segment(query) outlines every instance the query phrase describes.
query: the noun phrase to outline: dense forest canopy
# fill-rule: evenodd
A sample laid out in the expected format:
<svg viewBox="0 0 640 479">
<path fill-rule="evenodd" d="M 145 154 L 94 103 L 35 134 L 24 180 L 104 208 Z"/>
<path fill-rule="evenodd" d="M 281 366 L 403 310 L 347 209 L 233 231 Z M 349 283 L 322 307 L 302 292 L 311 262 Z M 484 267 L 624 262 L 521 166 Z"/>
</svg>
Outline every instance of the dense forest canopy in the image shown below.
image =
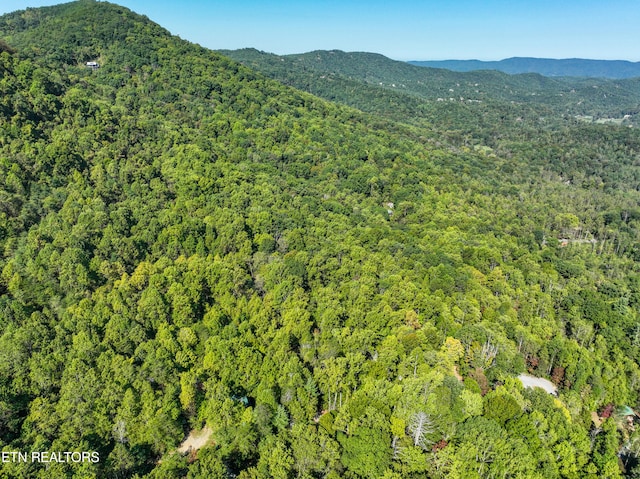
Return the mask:
<svg viewBox="0 0 640 479">
<path fill-rule="evenodd" d="M 635 475 L 640 436 L 625 411 L 639 407 L 640 373 L 639 137 L 637 128 L 573 121 L 552 106 L 487 99 L 481 110 L 458 102 L 425 103 L 421 97 L 362 87 L 358 78 L 336 80 L 338 101 L 347 96 L 343 86 L 358 90 L 357 101 L 374 105 L 363 111 L 287 86 L 222 55 L 178 39 L 144 17 L 111 3 L 83 0 L 53 7 L 25 10 L 0 17 L 0 371 L 0 447 L 5 451 L 95 451 L 99 462 L 2 462 L 0 477 L 299 478 L 614 478 Z M 184 456 L 175 450 L 191 430 L 206 427 L 212 432 L 207 446 Z M 548 379 L 558 388 L 558 397 L 521 386 L 521 372 Z M 291 67 L 290 78 L 312 79 Z"/>
<path fill-rule="evenodd" d="M 394 105 L 420 102 L 423 109 L 422 115 L 416 110 L 413 115 L 405 115 L 404 120 L 414 120 L 421 116 L 432 117 L 433 103 L 437 109 L 443 109 L 441 102 L 466 106 L 472 112 L 479 112 L 485 115 L 493 109 L 516 108 L 519 112 L 546 118 L 554 123 L 568 118 L 589 121 L 634 124 L 640 111 L 640 77 L 615 80 L 567 77 L 547 77 L 533 73 L 514 75 L 489 70 L 460 73 L 438 68 L 426 68 L 392 60 L 378 54 L 332 50 L 280 56 L 251 49 L 225 50 L 221 52 L 272 77 L 304 90 L 309 90 L 323 97 L 327 94 L 334 94 L 334 99 L 348 103 L 355 102 L 359 96 L 373 100 L 369 109 L 379 107 L 383 100 L 382 95 L 389 95 Z M 346 96 L 339 94 L 350 83 L 355 83 L 352 89 L 366 85 L 365 92 L 350 91 Z M 467 115 L 458 115 L 458 120 L 465 121 Z M 361 105 L 353 104 L 360 108 L 367 108 L 365 100 Z"/>
</svg>

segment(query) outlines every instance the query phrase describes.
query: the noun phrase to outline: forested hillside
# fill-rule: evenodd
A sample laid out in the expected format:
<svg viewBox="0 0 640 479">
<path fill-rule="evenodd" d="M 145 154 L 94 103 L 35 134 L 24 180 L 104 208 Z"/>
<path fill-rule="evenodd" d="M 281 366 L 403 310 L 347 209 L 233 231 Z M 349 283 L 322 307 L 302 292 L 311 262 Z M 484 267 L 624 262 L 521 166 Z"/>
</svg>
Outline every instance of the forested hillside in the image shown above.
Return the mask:
<svg viewBox="0 0 640 479">
<path fill-rule="evenodd" d="M 420 67 L 403 62 L 395 61 L 378 54 L 332 50 L 280 56 L 266 53 L 252 49 L 221 52 L 274 78 L 302 89 L 311 91 L 326 98 L 327 93 L 334 95 L 336 99 L 342 100 L 341 90 L 345 81 L 367 86 L 368 90 L 376 88 L 415 98 L 405 100 L 414 103 L 418 97 L 424 103 L 422 116 L 429 118 L 433 115 L 429 110 L 445 111 L 451 107 L 466 108 L 472 115 L 483 114 L 497 108 L 504 110 L 515 105 L 527 111 L 537 111 L 537 115 L 557 121 L 564 117 L 606 121 L 618 120 L 627 124 L 637 123 L 640 110 L 640 78 L 613 80 L 586 78 L 549 78 L 535 73 L 511 75 L 496 71 L 455 72 L 443 69 Z M 348 102 L 357 101 L 364 94 L 351 91 L 344 99 Z M 374 98 L 374 102 L 380 103 L 381 90 Z M 463 119 L 468 114 L 458 115 Z M 405 103 L 401 100 L 392 103 Z"/>
<path fill-rule="evenodd" d="M 208 478 L 614 478 L 634 474 L 640 435 L 620 412 L 623 406 L 638 408 L 640 386 L 639 267 L 640 138 L 636 128 L 580 124 L 543 129 L 489 118 L 486 128 L 448 129 L 435 117 L 427 122 L 355 110 L 285 86 L 223 56 L 174 37 L 145 18 L 110 3 L 84 0 L 59 6 L 22 11 L 0 17 L 0 367 L 0 447 L 5 451 L 98 451 L 100 462 L 1 462 L 0 477 L 35 478 L 91 477 Z M 213 432 L 207 446 L 186 456 L 174 451 L 190 431 L 206 426 Z M 558 397 L 523 387 L 516 375 L 524 372 L 551 380 L 558 388 Z M 465 108 L 447 110 L 452 126 L 464 123 Z"/>
<path fill-rule="evenodd" d="M 540 168 L 549 169 L 569 180 L 581 181 L 584 174 L 594 183 L 637 185 L 638 173 L 629 161 L 636 157 L 632 154 L 619 155 L 620 150 L 638 151 L 638 130 L 626 128 L 609 128 L 602 125 L 635 126 L 640 108 L 640 79 L 625 80 L 620 85 L 615 82 L 589 79 L 545 79 L 538 75 L 519 75 L 514 77 L 496 72 L 463 74 L 428 68 L 416 68 L 375 54 L 322 51 L 299 55 L 278 56 L 250 49 L 223 52 L 272 78 L 326 99 L 354 107 L 376 116 L 419 127 L 420 133 L 461 148 L 498 153 L 498 157 L 521 158 L 516 170 L 525 176 L 536 175 Z M 466 95 L 470 85 L 479 85 L 480 77 L 485 88 L 482 101 L 459 98 L 434 98 L 450 87 L 461 87 Z M 559 101 L 566 93 L 577 94 L 577 99 Z M 517 164 L 512 162 L 507 168 L 512 168 Z"/>
</svg>

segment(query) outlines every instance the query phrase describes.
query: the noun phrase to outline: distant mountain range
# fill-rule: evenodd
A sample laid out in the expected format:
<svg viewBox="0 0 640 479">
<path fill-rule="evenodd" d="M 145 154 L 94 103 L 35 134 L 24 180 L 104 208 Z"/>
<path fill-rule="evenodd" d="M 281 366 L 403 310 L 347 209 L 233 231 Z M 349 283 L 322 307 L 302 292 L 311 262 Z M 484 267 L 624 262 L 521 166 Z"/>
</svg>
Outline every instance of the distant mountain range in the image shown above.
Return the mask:
<svg viewBox="0 0 640 479">
<path fill-rule="evenodd" d="M 610 79 L 578 77 L 549 77 L 534 73 L 511 75 L 502 72 L 489 70 L 470 72 L 458 72 L 440 68 L 426 68 L 390 59 L 379 54 L 360 52 L 346 52 L 338 50 L 309 52 L 302 54 L 280 56 L 252 49 L 234 50 L 223 50 L 222 53 L 279 81 L 332 101 L 337 101 L 369 112 L 382 113 L 380 108 L 386 105 L 384 114 L 395 119 L 422 118 L 424 114 L 422 102 L 427 101 L 442 105 L 457 102 L 483 110 L 490 104 L 502 111 L 504 105 L 520 104 L 535 108 L 541 107 L 553 110 L 556 116 L 585 116 L 597 119 L 617 119 L 628 124 L 634 123 L 640 109 L 640 77 L 625 79 Z M 537 115 L 548 117 L 548 112 Z"/>
<path fill-rule="evenodd" d="M 621 60 L 560 59 L 553 59 L 518 57 L 496 61 L 462 60 L 427 61 L 413 61 L 407 62 L 413 65 L 427 67 L 442 68 L 454 71 L 465 72 L 480 70 L 495 70 L 510 74 L 531 73 L 536 73 L 546 76 L 554 76 L 591 77 L 617 79 L 640 77 L 640 62 L 632 62 Z"/>
</svg>

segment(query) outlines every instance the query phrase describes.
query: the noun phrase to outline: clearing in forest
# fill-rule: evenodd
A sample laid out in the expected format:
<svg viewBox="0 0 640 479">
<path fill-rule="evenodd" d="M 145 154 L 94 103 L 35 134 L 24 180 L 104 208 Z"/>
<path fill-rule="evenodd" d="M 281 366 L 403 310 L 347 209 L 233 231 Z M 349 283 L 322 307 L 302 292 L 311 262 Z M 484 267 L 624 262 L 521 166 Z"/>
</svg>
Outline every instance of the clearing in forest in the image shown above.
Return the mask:
<svg viewBox="0 0 640 479">
<path fill-rule="evenodd" d="M 187 453 L 191 451 L 196 451 L 200 449 L 206 445 L 210 438 L 213 431 L 208 427 L 204 427 L 201 431 L 192 430 L 188 436 L 179 447 L 177 451 L 182 454 Z"/>
</svg>

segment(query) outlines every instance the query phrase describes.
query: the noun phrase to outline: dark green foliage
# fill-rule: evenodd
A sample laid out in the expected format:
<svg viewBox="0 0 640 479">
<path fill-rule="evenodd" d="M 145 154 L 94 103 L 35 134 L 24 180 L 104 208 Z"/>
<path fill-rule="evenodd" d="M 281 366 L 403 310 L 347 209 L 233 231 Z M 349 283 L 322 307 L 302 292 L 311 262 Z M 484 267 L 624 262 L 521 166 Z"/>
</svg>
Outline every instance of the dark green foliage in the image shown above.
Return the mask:
<svg viewBox="0 0 640 479">
<path fill-rule="evenodd" d="M 509 395 L 492 394 L 485 395 L 485 405 L 484 416 L 497 422 L 503 426 L 508 421 L 517 418 L 522 412 L 521 407 L 513 397 Z"/>
</svg>

